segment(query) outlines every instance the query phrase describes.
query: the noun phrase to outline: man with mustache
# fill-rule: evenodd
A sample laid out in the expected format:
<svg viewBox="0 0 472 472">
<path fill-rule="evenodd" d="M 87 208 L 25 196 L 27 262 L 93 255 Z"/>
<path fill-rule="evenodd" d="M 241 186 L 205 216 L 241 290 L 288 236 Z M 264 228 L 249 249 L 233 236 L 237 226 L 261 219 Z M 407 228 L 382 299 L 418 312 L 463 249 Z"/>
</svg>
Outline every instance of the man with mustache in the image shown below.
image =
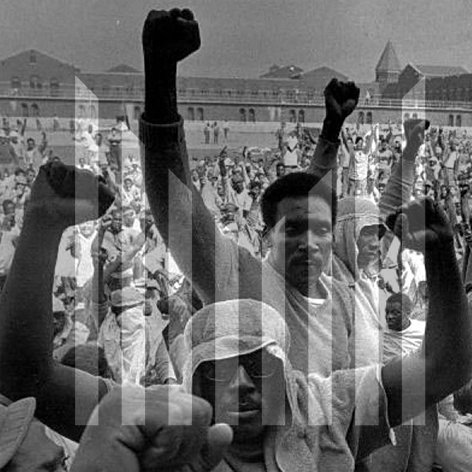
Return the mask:
<svg viewBox="0 0 472 472">
<path fill-rule="evenodd" d="M 193 317 L 186 329 L 185 350 L 181 367 L 184 392 L 163 387 L 129 395 L 111 391 L 112 404 L 106 397 L 100 408 L 89 418 L 100 398 L 115 387 L 109 382 L 55 363 L 50 359 L 51 301 L 54 263 L 62 231 L 75 219 L 85 220 L 102 214 L 112 201 L 103 188 L 99 190 L 99 207 L 89 197 L 93 182 L 89 176 L 75 200 L 68 190 L 71 181 L 77 181 L 73 172 L 63 167 L 42 169 L 34 186 L 22 236 L 0 307 L 0 391 L 14 400 L 27 396 L 35 396 L 38 407 L 36 414 L 47 424 L 73 440 L 82 437 L 73 471 L 165 470 L 177 472 L 232 471 L 353 471 L 355 460 L 388 442 L 390 427 L 398 425 L 459 388 L 469 379 L 472 366 L 472 328 L 465 294 L 455 258 L 452 231 L 443 212 L 431 201 L 413 202 L 394 218 L 395 233 L 404 235 L 405 245 L 414 249 L 424 248 L 428 287 L 432 297 L 424 347 L 417 355 L 387 365 L 337 371 L 326 377 L 294 370 L 287 355 L 290 350 L 290 335 L 283 317 L 272 307 L 255 300 L 230 300 L 207 306 Z M 228 429 L 218 422 L 232 425 L 234 440 L 228 449 Z M 37 243 L 37 231 L 47 231 L 49 238 Z M 41 276 L 30 269 L 39 265 L 44 268 Z M 212 432 L 221 435 L 218 440 L 210 437 Z M 16 348 L 21 341 L 23 349 Z"/>
<path fill-rule="evenodd" d="M 261 204 L 267 239 L 271 248 L 269 256 L 262 262 L 217 231 L 213 217 L 206 208 L 200 195 L 192 188 L 181 118 L 178 114 L 176 100 L 176 64 L 200 48 L 199 28 L 192 11 L 175 9 L 171 11 L 151 11 L 143 28 L 143 43 L 145 66 L 145 112 L 140 123 L 140 136 L 144 151 L 146 190 L 158 229 L 180 268 L 192 282 L 199 296 L 206 304 L 228 299 L 249 298 L 264 301 L 284 315 L 293 340 L 289 357 L 294 366 L 303 372 L 315 372 L 327 375 L 334 369 L 346 368 L 350 365 L 349 338 L 351 331 L 352 305 L 348 288 L 323 274 L 330 261 L 336 212 L 336 199 L 331 190 L 319 177 L 302 173 L 293 173 L 277 179 L 264 193 Z M 327 115 L 316 151 L 316 165 L 321 169 L 337 156 L 339 132 L 345 119 L 356 107 L 360 90 L 351 83 L 342 88 L 342 93 L 336 93 L 341 84 L 333 81 L 326 93 L 331 99 L 327 104 Z M 317 355 L 311 353 L 316 345 Z"/>
</svg>

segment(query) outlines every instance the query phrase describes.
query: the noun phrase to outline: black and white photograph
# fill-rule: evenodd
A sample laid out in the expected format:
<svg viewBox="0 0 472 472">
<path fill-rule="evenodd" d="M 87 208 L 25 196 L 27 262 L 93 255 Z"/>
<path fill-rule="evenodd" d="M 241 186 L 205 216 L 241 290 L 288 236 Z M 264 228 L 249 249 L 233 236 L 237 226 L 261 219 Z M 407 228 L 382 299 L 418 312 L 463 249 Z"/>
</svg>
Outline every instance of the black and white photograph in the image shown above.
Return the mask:
<svg viewBox="0 0 472 472">
<path fill-rule="evenodd" d="M 472 23 L 472 2 L 465 0 L 187 0 L 1 0 L 0 5 L 0 472 L 472 472 Z"/>
</svg>

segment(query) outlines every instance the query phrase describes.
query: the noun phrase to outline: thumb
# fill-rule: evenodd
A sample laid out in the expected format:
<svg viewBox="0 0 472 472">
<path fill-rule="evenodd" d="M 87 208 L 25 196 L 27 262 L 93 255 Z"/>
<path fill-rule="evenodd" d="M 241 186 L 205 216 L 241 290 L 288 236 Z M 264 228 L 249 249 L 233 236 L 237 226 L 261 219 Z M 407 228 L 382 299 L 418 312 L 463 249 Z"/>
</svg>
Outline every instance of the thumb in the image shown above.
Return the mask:
<svg viewBox="0 0 472 472">
<path fill-rule="evenodd" d="M 208 429 L 207 444 L 202 448 L 200 467 L 196 472 L 210 472 L 220 463 L 233 439 L 233 433 L 231 427 L 226 424 L 217 424 Z"/>
</svg>

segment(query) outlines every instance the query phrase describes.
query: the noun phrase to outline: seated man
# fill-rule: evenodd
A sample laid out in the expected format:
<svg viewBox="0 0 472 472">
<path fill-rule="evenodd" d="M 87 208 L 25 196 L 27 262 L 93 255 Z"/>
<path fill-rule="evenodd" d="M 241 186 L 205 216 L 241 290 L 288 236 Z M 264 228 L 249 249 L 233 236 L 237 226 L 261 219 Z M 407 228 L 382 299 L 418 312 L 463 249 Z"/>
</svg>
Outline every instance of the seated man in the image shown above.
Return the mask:
<svg viewBox="0 0 472 472">
<path fill-rule="evenodd" d="M 202 362 L 217 361 L 212 372 L 211 364 L 197 374 L 217 381 L 224 379 L 214 400 L 215 419 L 233 423 L 237 421 L 255 426 L 260 422 L 258 438 L 268 442 L 267 447 L 274 453 L 263 457 L 268 471 L 293 470 L 293 461 L 313 470 L 313 464 L 319 469 L 353 470 L 354 456 L 362 457 L 381 445 L 351 424 L 354 412 L 359 411 L 359 423 L 378 424 L 376 439 L 386 440 L 387 425 L 396 426 L 462 386 L 470 376 L 472 357 L 471 328 L 467 304 L 455 258 L 452 233 L 443 213 L 428 201 L 414 202 L 397 217 L 396 232 L 403 231 L 405 244 L 415 249 L 426 247 L 426 270 L 431 299 L 424 349 L 419 354 L 383 367 L 380 375 L 376 366 L 354 371 L 341 371 L 328 378 L 293 372 L 288 366 L 278 372 L 286 381 L 288 397 L 280 388 L 262 389 L 263 397 L 247 379 L 246 367 L 253 376 L 266 376 L 266 371 L 258 372 L 257 360 L 241 360 L 242 366 L 234 370 L 228 387 L 228 371 L 236 365 L 230 360 L 238 352 L 252 353 L 271 345 L 269 351 L 285 361 L 286 326 L 273 308 L 251 310 L 251 316 L 235 316 L 234 302 L 216 306 L 217 316 L 209 318 L 207 308 L 192 323 L 192 354 L 183 368 L 184 386 L 190 389 L 189 380 Z M 55 363 L 51 354 L 52 325 L 51 298 L 54 264 L 62 231 L 75 220 L 80 222 L 101 215 L 111 202 L 104 188 L 100 188 L 98 209 L 91 197 L 90 188 L 96 180 L 87 173 L 73 171 L 59 164 L 43 167 L 35 183 L 18 248 L 0 305 L 0 391 L 14 400 L 27 396 L 35 396 L 38 403 L 37 416 L 52 428 L 72 439 L 78 440 L 98 400 L 114 387 L 112 383 Z M 239 468 L 254 456 L 244 443 L 241 449 L 236 438 L 234 448 L 226 455 L 229 462 Z M 211 335 L 211 325 L 221 317 L 216 332 L 216 357 L 201 353 L 198 347 Z M 291 406 L 291 416 L 284 425 L 268 402 L 286 402 Z M 161 460 L 182 442 L 174 439 L 186 428 L 172 429 L 172 441 L 160 443 Z M 212 401 L 213 387 L 196 382 L 193 391 Z M 326 428 L 326 406 L 331 400 L 331 391 L 338 402 L 333 403 L 333 428 Z M 171 463 L 157 464 L 161 468 L 181 465 L 182 457 L 173 456 Z M 271 435 L 261 420 L 281 426 Z M 77 200 L 70 193 L 70 181 L 76 182 Z M 269 408 L 263 416 L 257 411 L 264 402 Z M 241 337 L 237 339 L 233 327 L 239 322 Z M 248 394 L 245 400 L 233 403 L 241 392 Z M 252 338 L 242 341 L 249 329 L 254 329 Z M 220 355 L 220 344 L 233 350 Z M 41 278 L 31 267 L 42 267 Z M 236 371 L 238 375 L 235 396 L 233 383 Z M 38 243 L 39 232 L 48 234 Z M 262 367 L 270 367 L 269 357 Z M 269 314 L 260 319 L 261 310 Z M 179 422 L 184 420 L 176 408 Z M 259 442 L 253 436 L 252 447 Z M 295 447 L 302 453 L 294 455 Z M 238 351 L 230 344 L 235 341 Z M 276 322 L 276 329 L 268 330 Z M 225 341 L 218 343 L 220 335 Z"/>
</svg>

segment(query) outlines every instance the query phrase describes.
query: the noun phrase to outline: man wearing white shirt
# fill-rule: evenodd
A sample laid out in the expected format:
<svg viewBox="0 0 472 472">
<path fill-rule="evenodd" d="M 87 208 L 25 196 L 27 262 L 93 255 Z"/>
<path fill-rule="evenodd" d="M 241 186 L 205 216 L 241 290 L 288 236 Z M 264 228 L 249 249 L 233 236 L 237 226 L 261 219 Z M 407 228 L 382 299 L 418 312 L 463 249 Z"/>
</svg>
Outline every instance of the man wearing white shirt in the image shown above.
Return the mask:
<svg viewBox="0 0 472 472">
<path fill-rule="evenodd" d="M 413 307 L 410 299 L 406 294 L 398 293 L 388 298 L 386 305 L 385 314 L 388 328 L 385 332 L 384 336 L 383 357 L 384 363 L 390 362 L 394 358 L 400 356 L 407 356 L 414 352 L 418 351 L 421 346 L 424 336 L 426 322 L 409 318 Z"/>
</svg>

